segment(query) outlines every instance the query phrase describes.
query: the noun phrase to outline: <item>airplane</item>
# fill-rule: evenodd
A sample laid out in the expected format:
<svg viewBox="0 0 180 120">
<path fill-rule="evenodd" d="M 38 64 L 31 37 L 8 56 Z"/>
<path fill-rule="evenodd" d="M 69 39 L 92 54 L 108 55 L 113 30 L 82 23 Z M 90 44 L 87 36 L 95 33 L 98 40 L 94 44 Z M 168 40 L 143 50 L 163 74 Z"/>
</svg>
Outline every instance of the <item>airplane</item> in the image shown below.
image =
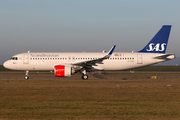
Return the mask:
<svg viewBox="0 0 180 120">
<path fill-rule="evenodd" d="M 114 52 L 116 45 L 113 46 L 109 51 L 109 52 L 77 52 L 78 53 L 72 52 L 54 52 L 56 53 L 50 52 L 52 53 L 43 52 L 39 53 L 33 52 L 28 51 L 28 53 L 23 53 L 15 55 L 9 60 L 8 60 L 2 65 L 6 68 L 14 70 L 22 70 L 26 71 L 25 75 L 25 79 L 29 79 L 29 71 L 54 71 L 55 76 L 58 77 L 68 77 L 78 72 L 82 73 L 82 79 L 87 80 L 88 78 L 87 72 L 101 71 L 108 70 L 127 70 L 150 65 L 171 60 L 175 58 L 175 54 L 165 54 L 168 42 L 170 32 L 171 28 L 171 25 L 163 25 L 162 27 L 157 33 L 143 49 L 139 51 L 135 52 Z"/>
</svg>

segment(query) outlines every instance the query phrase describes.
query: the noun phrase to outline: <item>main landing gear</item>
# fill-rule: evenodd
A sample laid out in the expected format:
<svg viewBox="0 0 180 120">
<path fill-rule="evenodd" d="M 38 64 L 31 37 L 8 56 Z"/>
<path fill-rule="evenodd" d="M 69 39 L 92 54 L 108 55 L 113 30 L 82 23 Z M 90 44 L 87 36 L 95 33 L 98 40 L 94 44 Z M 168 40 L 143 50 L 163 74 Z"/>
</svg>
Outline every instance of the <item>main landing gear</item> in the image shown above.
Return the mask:
<svg viewBox="0 0 180 120">
<path fill-rule="evenodd" d="M 81 69 L 81 73 L 83 74 L 82 77 L 83 80 L 87 80 L 88 78 L 88 76 L 86 72 L 86 69 L 82 68 L 84 69 Z"/>
<path fill-rule="evenodd" d="M 29 78 L 29 71 L 26 71 L 25 77 L 24 77 L 27 81 Z"/>
<path fill-rule="evenodd" d="M 82 77 L 83 80 L 87 80 L 88 79 L 88 75 L 87 74 L 83 74 Z"/>
</svg>

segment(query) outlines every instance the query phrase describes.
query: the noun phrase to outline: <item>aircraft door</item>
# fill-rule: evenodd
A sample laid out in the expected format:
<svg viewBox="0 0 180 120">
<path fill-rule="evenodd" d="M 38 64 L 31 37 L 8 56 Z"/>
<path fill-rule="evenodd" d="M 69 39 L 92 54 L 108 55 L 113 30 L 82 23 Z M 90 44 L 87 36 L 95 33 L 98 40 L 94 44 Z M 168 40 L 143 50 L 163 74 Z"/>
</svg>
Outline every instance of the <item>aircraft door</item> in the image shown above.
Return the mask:
<svg viewBox="0 0 180 120">
<path fill-rule="evenodd" d="M 23 63 L 25 64 L 29 64 L 29 54 L 27 53 L 28 54 L 24 54 L 23 59 Z"/>
<path fill-rule="evenodd" d="M 137 54 L 137 64 L 143 64 L 143 61 L 142 54 Z"/>
<path fill-rule="evenodd" d="M 75 62 L 75 57 L 68 57 L 68 61 L 71 62 Z"/>
</svg>

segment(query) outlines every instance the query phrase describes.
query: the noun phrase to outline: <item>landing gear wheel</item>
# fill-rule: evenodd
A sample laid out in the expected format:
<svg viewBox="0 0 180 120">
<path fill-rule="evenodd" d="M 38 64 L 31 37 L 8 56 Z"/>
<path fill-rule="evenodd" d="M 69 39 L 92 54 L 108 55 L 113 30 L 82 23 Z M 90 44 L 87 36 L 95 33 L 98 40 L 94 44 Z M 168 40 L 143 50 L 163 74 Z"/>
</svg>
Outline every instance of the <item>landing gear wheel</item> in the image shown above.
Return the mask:
<svg viewBox="0 0 180 120">
<path fill-rule="evenodd" d="M 25 79 L 28 80 L 29 78 L 29 76 L 25 76 Z"/>
<path fill-rule="evenodd" d="M 89 79 L 88 78 L 88 75 L 82 75 L 82 79 L 85 80 Z"/>
</svg>

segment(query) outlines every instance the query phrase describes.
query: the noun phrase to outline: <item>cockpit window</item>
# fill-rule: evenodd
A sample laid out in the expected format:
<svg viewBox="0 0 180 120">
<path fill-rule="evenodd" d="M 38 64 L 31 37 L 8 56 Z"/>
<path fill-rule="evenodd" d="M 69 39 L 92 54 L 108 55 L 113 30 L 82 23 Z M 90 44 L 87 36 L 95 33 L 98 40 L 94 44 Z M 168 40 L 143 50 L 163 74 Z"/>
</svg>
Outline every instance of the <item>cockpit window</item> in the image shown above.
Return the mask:
<svg viewBox="0 0 180 120">
<path fill-rule="evenodd" d="M 12 57 L 11 60 L 18 60 L 18 57 Z"/>
</svg>

